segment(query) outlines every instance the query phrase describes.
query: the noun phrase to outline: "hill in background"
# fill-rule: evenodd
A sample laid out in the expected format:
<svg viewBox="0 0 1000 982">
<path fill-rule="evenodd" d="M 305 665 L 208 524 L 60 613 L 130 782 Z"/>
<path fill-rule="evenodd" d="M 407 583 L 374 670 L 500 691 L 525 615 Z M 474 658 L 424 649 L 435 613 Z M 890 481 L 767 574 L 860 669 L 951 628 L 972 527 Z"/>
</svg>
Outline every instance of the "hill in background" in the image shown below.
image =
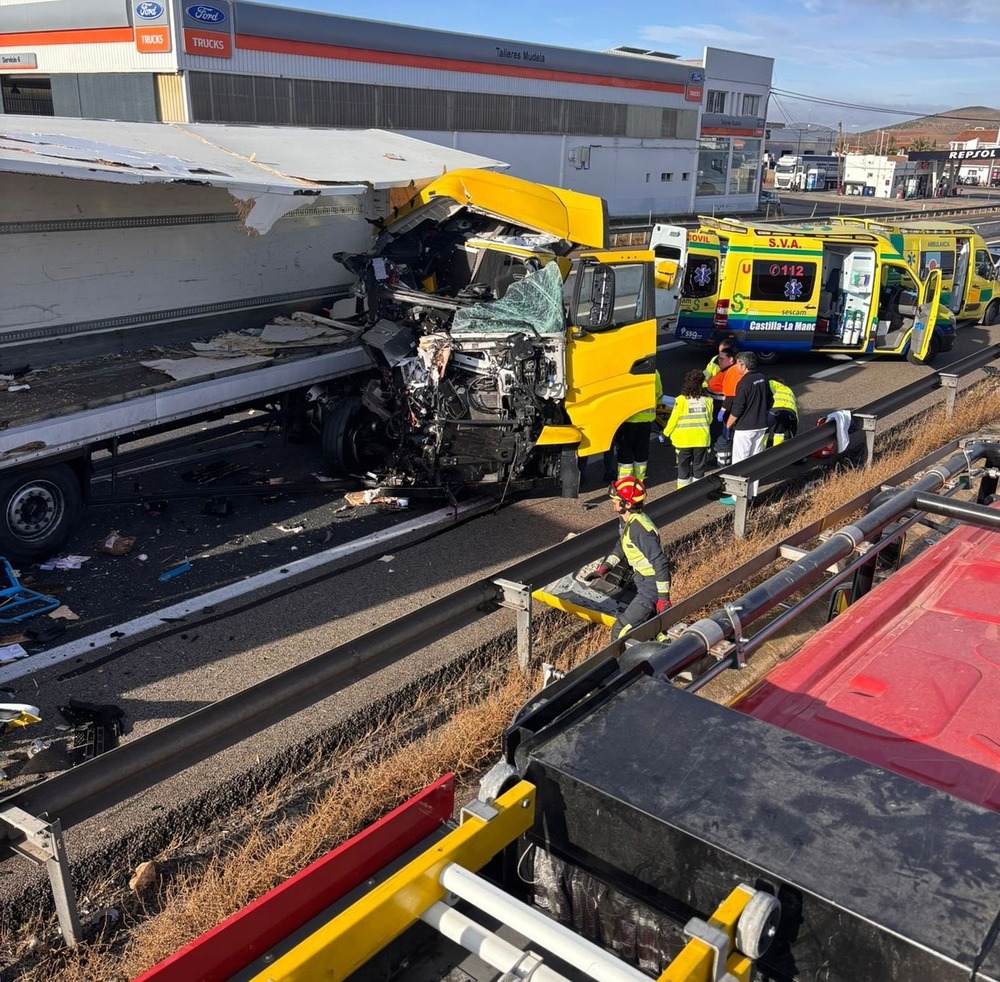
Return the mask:
<svg viewBox="0 0 1000 982">
<path fill-rule="evenodd" d="M 852 138 L 862 145 L 877 146 L 888 138 L 893 140 L 897 149 L 902 150 L 916 143 L 931 144 L 924 149 L 947 149 L 951 141 L 974 139 L 981 129 L 980 140 L 985 143 L 995 143 L 1000 125 L 1000 110 L 981 106 L 973 106 L 922 117 L 863 132 Z"/>
</svg>

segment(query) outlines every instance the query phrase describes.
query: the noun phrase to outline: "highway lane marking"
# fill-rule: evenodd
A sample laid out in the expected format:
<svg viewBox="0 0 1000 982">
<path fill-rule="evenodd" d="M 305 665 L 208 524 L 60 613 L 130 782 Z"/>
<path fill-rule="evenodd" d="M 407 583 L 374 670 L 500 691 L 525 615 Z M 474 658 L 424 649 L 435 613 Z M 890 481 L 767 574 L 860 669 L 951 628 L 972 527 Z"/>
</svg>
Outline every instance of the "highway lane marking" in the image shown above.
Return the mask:
<svg viewBox="0 0 1000 982">
<path fill-rule="evenodd" d="M 809 378 L 814 380 L 827 378 L 834 375 L 849 369 L 856 363 L 852 361 L 829 368 L 809 376 Z"/>
<path fill-rule="evenodd" d="M 495 499 L 473 498 L 456 508 L 444 508 L 354 541 L 280 566 L 202 595 L 186 600 L 157 612 L 123 623 L 0 667 L 0 683 L 10 681 L 70 659 L 97 652 L 104 648 L 165 624 L 180 620 L 214 606 L 309 571 L 340 561 L 358 551 L 405 537 L 415 532 L 454 521 L 458 517 L 495 505 Z"/>
<path fill-rule="evenodd" d="M 658 352 L 686 345 L 686 342 L 682 341 L 675 341 L 677 340 L 660 345 L 658 345 L 656 349 Z"/>
</svg>

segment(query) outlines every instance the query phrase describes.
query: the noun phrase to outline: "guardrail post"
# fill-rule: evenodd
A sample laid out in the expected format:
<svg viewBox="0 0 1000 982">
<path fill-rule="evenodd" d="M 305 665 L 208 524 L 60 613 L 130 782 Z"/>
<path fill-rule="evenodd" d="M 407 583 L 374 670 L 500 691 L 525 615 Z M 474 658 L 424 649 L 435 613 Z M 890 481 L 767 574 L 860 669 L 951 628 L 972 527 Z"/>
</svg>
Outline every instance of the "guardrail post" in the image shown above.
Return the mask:
<svg viewBox="0 0 1000 982">
<path fill-rule="evenodd" d="M 497 602 L 500 607 L 515 610 L 517 614 L 517 647 L 520 667 L 525 671 L 530 663 L 532 651 L 531 589 L 524 584 L 504 579 L 497 579 L 493 582 L 502 592 L 503 596 Z"/>
<path fill-rule="evenodd" d="M 864 469 L 870 469 L 873 459 L 875 437 L 878 419 L 874 414 L 855 413 L 852 419 L 861 421 L 865 442 L 865 452 Z"/>
<path fill-rule="evenodd" d="M 16 807 L 0 810 L 0 821 L 16 831 L 22 838 L 9 844 L 10 849 L 37 865 L 44 865 L 48 873 L 59 923 L 64 941 L 68 945 L 75 945 L 82 937 L 82 929 L 76 906 L 75 893 L 69 873 L 68 861 L 62 837 L 61 824 L 58 819 L 50 822 L 43 821 Z"/>
<path fill-rule="evenodd" d="M 941 386 L 946 389 L 946 416 L 949 420 L 953 417 L 956 399 L 959 376 L 949 373 L 939 372 L 938 374 L 941 382 Z"/>
<path fill-rule="evenodd" d="M 726 494 L 735 498 L 736 503 L 734 511 L 734 530 L 737 538 L 742 539 L 746 537 L 746 532 L 749 501 L 748 496 L 749 487 L 751 480 L 742 476 L 723 474 L 721 477 Z"/>
</svg>

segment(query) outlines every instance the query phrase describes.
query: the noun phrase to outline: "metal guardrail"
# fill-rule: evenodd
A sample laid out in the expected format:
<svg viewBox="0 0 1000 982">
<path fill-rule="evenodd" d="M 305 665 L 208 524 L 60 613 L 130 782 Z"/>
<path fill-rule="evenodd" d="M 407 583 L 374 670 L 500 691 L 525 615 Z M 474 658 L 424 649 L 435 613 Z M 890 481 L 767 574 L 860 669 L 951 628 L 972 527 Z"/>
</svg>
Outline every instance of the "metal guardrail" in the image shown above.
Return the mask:
<svg viewBox="0 0 1000 982">
<path fill-rule="evenodd" d="M 335 647 L 285 671 L 54 777 L 0 799 L 0 856 L 20 855 L 47 866 L 65 939 L 72 941 L 80 936 L 61 833 L 245 739 L 326 697 L 343 677 L 389 656 L 397 658 L 421 649 L 457 631 L 505 601 L 501 582 L 542 585 L 578 568 L 606 549 L 615 521 L 610 521 L 543 551 L 487 580 L 477 582 L 362 636 Z M 737 491 L 751 481 L 764 480 L 785 470 L 792 463 L 835 441 L 835 425 L 828 421 L 756 456 L 653 501 L 646 510 L 660 528 L 705 506 L 706 492 Z M 953 401 L 956 387 L 947 380 L 972 372 L 1000 357 L 1000 344 L 994 344 L 950 366 L 948 372 L 935 373 L 855 412 L 853 417 L 868 421 L 864 427 L 869 455 L 879 417 L 943 387 Z M 741 509 L 738 505 L 736 519 L 739 527 Z"/>
</svg>

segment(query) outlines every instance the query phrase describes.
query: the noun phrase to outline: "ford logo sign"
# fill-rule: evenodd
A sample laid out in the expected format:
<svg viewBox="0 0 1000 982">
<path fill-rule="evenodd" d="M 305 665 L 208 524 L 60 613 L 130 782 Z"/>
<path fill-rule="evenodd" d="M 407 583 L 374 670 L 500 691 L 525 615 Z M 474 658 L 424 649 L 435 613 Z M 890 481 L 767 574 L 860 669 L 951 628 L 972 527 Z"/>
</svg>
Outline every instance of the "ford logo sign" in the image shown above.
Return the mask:
<svg viewBox="0 0 1000 982">
<path fill-rule="evenodd" d="M 201 4 L 187 6 L 186 11 L 188 16 L 197 21 L 205 23 L 220 24 L 226 20 L 226 13 L 222 10 L 213 6 Z"/>
<path fill-rule="evenodd" d="M 155 0 L 143 0 L 143 2 L 137 3 L 135 7 L 135 12 L 137 16 L 143 19 L 155 19 L 161 17 L 164 12 L 163 6 Z"/>
</svg>

